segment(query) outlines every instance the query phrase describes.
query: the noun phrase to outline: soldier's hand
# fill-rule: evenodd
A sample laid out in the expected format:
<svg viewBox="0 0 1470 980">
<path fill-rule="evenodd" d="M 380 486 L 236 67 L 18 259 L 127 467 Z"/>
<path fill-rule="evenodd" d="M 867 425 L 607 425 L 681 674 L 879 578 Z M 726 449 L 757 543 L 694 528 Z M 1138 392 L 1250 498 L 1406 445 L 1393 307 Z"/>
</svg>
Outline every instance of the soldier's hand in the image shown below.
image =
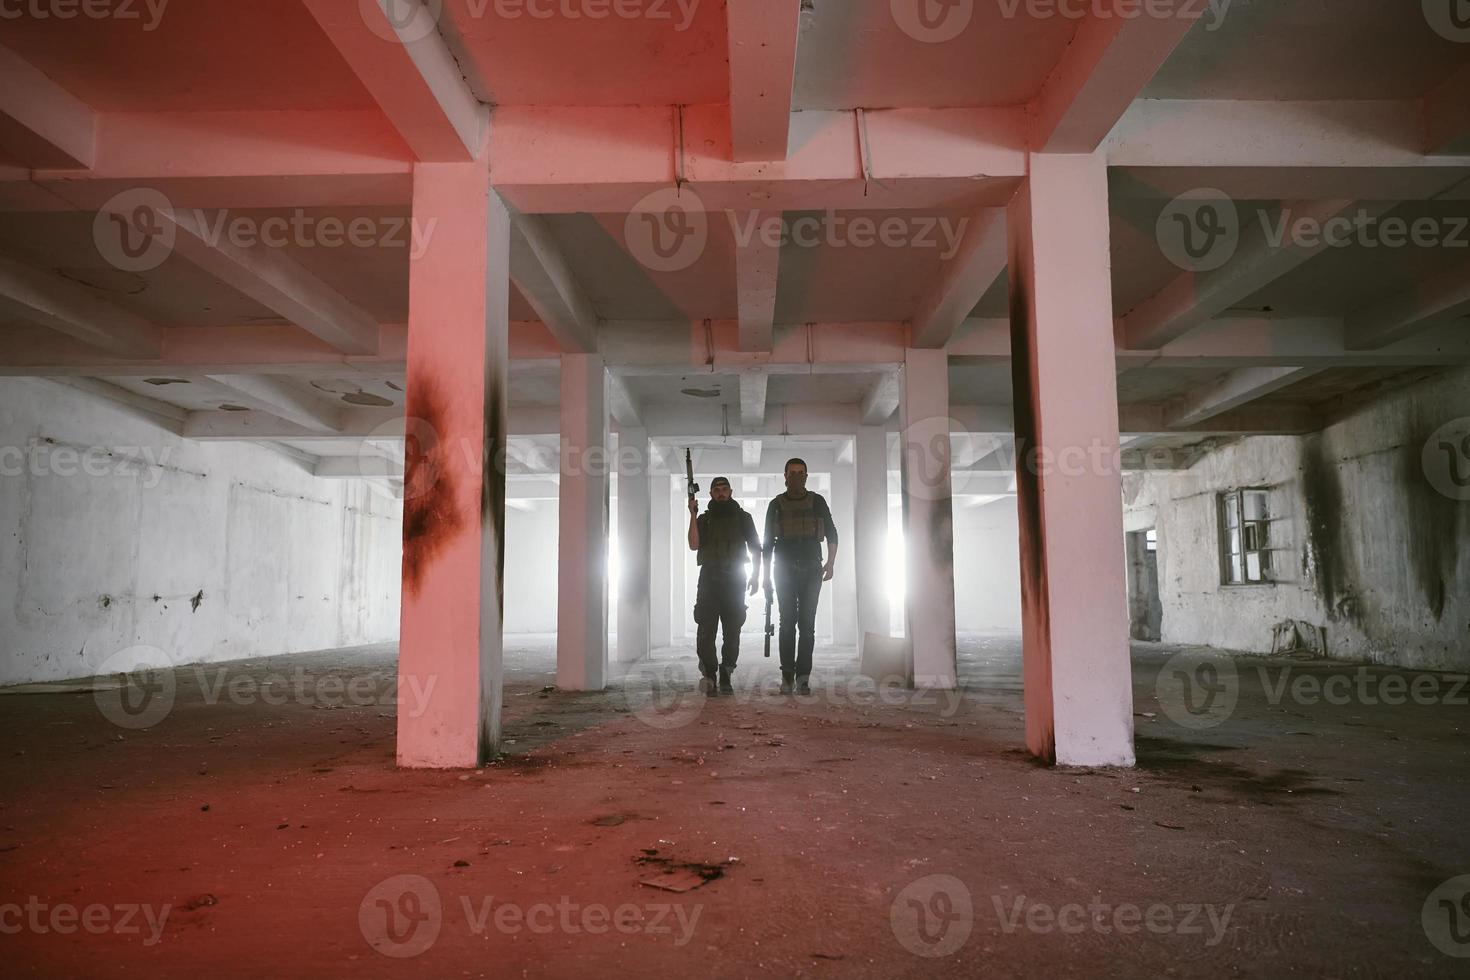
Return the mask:
<svg viewBox="0 0 1470 980">
<path fill-rule="evenodd" d="M 834 565 L 828 562 L 823 569 L 823 582 L 831 581 L 834 575 Z"/>
<path fill-rule="evenodd" d="M 760 588 L 760 583 L 759 579 L 753 577 L 750 581 L 748 589 L 748 594 L 751 596 L 755 596 Z"/>
<path fill-rule="evenodd" d="M 698 502 L 696 497 L 690 496 L 688 499 L 688 508 L 691 515 L 697 517 L 698 513 Z"/>
</svg>

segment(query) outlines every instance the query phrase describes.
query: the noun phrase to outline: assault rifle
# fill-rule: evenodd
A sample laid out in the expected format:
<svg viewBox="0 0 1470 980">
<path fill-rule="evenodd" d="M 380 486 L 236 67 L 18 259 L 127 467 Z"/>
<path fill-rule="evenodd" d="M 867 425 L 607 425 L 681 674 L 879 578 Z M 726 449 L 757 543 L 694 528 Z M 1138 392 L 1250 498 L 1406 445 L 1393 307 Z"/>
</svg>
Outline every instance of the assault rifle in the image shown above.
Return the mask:
<svg viewBox="0 0 1470 980">
<path fill-rule="evenodd" d="M 688 495 L 690 499 L 694 499 L 698 494 L 700 489 L 698 484 L 694 481 L 694 476 L 691 451 L 686 447 L 686 466 L 687 488 Z"/>
<path fill-rule="evenodd" d="M 766 605 L 765 610 L 764 643 L 764 658 L 771 658 L 771 641 L 775 631 L 772 617 L 773 593 L 771 584 L 768 580 L 765 586 Z"/>
</svg>

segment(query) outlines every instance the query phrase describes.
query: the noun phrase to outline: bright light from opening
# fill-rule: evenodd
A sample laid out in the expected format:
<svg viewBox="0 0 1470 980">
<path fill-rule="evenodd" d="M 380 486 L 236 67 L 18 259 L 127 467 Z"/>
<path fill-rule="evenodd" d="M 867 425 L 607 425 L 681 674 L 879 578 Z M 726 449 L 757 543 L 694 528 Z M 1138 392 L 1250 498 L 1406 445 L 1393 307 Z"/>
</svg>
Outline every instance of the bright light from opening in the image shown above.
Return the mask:
<svg viewBox="0 0 1470 980">
<path fill-rule="evenodd" d="M 906 557 L 905 538 L 900 520 L 895 519 L 890 515 L 886 553 L 886 586 L 890 607 L 890 620 L 894 636 L 903 635 L 905 618 L 904 613 L 906 597 Z"/>
</svg>

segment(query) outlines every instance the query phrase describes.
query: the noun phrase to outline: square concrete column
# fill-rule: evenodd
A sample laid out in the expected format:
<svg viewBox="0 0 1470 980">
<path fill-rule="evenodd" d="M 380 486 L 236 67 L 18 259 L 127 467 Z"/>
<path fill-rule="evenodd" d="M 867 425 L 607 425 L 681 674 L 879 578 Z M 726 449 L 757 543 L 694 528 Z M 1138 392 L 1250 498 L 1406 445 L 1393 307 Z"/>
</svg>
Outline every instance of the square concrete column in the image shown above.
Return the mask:
<svg viewBox="0 0 1470 980">
<path fill-rule="evenodd" d="M 660 461 L 649 480 L 651 505 L 650 526 L 651 560 L 649 579 L 650 607 L 650 647 L 654 649 L 670 646 L 672 642 L 672 569 L 673 555 L 671 544 L 675 522 L 682 517 L 669 508 L 668 476 L 663 475 L 665 468 Z M 681 522 L 678 530 L 685 530 Z"/>
<path fill-rule="evenodd" d="M 602 357 L 595 354 L 564 354 L 561 359 L 561 471 L 559 492 L 557 686 L 564 690 L 595 691 L 605 689 L 609 672 L 607 570 L 609 517 L 609 424 L 606 371 Z"/>
<path fill-rule="evenodd" d="M 618 451 L 618 520 L 619 562 L 616 660 L 624 663 L 642 660 L 650 655 L 651 612 L 650 607 L 651 537 L 649 443 L 647 429 L 625 428 L 620 431 Z"/>
<path fill-rule="evenodd" d="M 906 550 L 906 633 L 912 644 L 913 685 L 918 688 L 953 689 L 957 682 L 956 623 L 953 566 L 953 523 L 951 491 L 948 356 L 946 350 L 907 349 L 902 373 L 900 454 Z"/>
<path fill-rule="evenodd" d="M 1021 557 L 1021 585 L 1027 746 L 1033 754 L 1068 766 L 1133 765 L 1132 700 L 1120 476 L 1117 463 L 1119 441 L 1110 268 L 1108 192 L 1103 155 L 1032 155 L 1029 177 L 1013 199 L 1009 211 L 1009 267 Z"/>
<path fill-rule="evenodd" d="M 887 433 L 881 426 L 861 426 L 855 440 L 855 522 L 848 546 L 856 573 L 859 651 L 867 633 L 888 636 L 891 632 L 891 614 L 887 583 L 888 495 L 888 466 Z"/>
<path fill-rule="evenodd" d="M 841 539 L 832 586 L 832 606 L 834 613 L 833 643 L 841 645 L 856 646 L 858 642 L 858 605 L 854 543 L 855 501 L 856 484 L 853 451 L 850 444 L 839 451 L 832 475 L 832 494 L 829 502 Z"/>
<path fill-rule="evenodd" d="M 506 441 L 510 220 L 504 204 L 491 190 L 484 155 L 472 162 L 415 165 L 412 214 L 417 227 L 430 229 L 410 263 L 405 438 L 404 509 L 399 677 L 402 692 L 425 692 L 428 701 L 423 711 L 410 711 L 411 698 L 399 702 L 397 756 L 399 766 L 434 768 L 470 767 L 485 763 L 498 752 L 503 671 L 502 625 L 505 506 L 504 448 Z"/>
</svg>

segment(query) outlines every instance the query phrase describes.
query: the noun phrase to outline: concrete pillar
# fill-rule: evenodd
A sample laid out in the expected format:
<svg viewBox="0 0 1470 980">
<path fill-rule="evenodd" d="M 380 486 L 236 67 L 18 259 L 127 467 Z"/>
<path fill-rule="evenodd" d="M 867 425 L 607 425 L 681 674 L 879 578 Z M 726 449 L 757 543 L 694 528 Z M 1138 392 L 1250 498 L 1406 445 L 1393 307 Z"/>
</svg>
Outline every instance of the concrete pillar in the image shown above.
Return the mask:
<svg viewBox="0 0 1470 980">
<path fill-rule="evenodd" d="M 397 759 L 400 766 L 432 768 L 472 767 L 487 762 L 499 749 L 503 657 L 502 636 L 505 505 L 505 476 L 499 465 L 506 443 L 510 220 L 504 204 L 491 190 L 484 152 L 471 163 L 417 163 L 413 180 L 413 215 L 416 225 L 434 229 L 410 264 L 405 435 L 406 440 L 399 678 L 404 690 L 426 692 L 424 709 L 411 711 L 405 698 L 397 718 Z"/>
<path fill-rule="evenodd" d="M 649 579 L 650 607 L 650 648 L 655 649 L 670 646 L 672 642 L 672 591 L 673 553 L 671 547 L 671 538 L 680 516 L 669 508 L 669 479 L 663 475 L 655 475 L 650 478 L 650 498 L 651 504 L 650 525 L 651 561 Z M 663 467 L 657 467 L 656 474 L 663 473 Z"/>
<path fill-rule="evenodd" d="M 619 557 L 617 632 L 616 660 L 622 663 L 636 662 L 650 656 L 651 600 L 651 488 L 649 472 L 649 442 L 647 429 L 625 428 L 620 431 L 618 454 L 618 523 Z"/>
<path fill-rule="evenodd" d="M 957 684 L 956 628 L 953 568 L 953 528 L 950 463 L 948 357 L 945 350 L 909 349 L 905 353 L 901 399 L 901 474 L 906 543 L 906 633 L 912 644 L 914 687 L 952 689 Z"/>
<path fill-rule="evenodd" d="M 606 687 L 608 670 L 608 630 L 607 561 L 609 510 L 608 410 L 605 365 L 599 354 L 563 354 L 561 361 L 561 468 L 559 502 L 559 592 L 557 650 L 557 686 L 564 690 L 597 691 Z"/>
<path fill-rule="evenodd" d="M 854 541 L 855 501 L 855 469 L 852 445 L 839 445 L 838 457 L 832 476 L 832 494 L 829 502 L 841 539 L 832 587 L 832 604 L 834 612 L 834 626 L 833 643 L 841 645 L 856 646 L 858 642 L 858 605 Z"/>
<path fill-rule="evenodd" d="M 1021 586 L 1027 745 L 1033 754 L 1068 766 L 1133 765 L 1132 703 L 1120 477 L 1116 463 L 1119 442 L 1110 269 L 1108 195 L 1103 155 L 1032 155 L 1030 175 L 1009 205 L 1009 265 L 1021 555 Z"/>
<path fill-rule="evenodd" d="M 862 426 L 856 438 L 854 487 L 855 509 L 854 525 L 846 546 L 855 571 L 857 596 L 859 649 L 867 632 L 887 636 L 891 631 L 891 615 L 887 583 L 888 487 L 887 433 L 881 426 Z"/>
</svg>

